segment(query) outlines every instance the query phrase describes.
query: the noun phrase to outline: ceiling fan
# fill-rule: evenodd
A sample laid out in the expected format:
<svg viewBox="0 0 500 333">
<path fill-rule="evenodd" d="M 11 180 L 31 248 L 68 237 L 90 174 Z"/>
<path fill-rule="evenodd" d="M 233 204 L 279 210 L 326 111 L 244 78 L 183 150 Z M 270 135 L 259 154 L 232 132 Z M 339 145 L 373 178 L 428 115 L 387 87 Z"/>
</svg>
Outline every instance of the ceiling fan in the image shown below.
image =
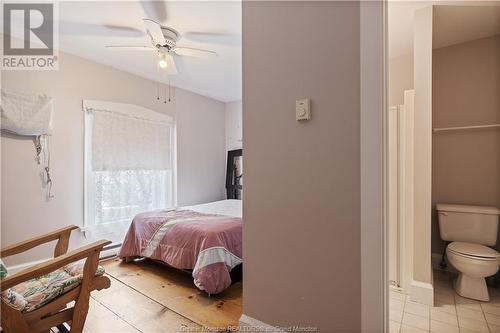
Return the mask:
<svg viewBox="0 0 500 333">
<path fill-rule="evenodd" d="M 152 19 L 144 18 L 143 22 L 145 26 L 147 34 L 150 37 L 151 45 L 107 45 L 106 48 L 120 50 L 137 50 L 154 51 L 158 53 L 158 65 L 159 67 L 167 70 L 169 74 L 173 74 L 177 73 L 177 67 L 175 63 L 175 56 L 205 57 L 209 56 L 210 57 L 217 56 L 217 53 L 214 51 L 203 49 L 184 46 L 178 46 L 177 43 L 181 38 L 180 33 L 174 29 L 160 24 Z"/>
</svg>

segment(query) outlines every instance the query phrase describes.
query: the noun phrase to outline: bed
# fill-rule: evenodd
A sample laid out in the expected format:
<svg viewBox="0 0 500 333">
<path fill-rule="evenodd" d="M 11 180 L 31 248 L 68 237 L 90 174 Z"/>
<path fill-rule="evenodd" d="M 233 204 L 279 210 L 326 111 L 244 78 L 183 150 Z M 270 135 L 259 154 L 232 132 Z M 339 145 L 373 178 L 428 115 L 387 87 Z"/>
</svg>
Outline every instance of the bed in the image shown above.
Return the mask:
<svg viewBox="0 0 500 333">
<path fill-rule="evenodd" d="M 135 217 L 126 235 L 118 256 L 127 260 L 133 258 L 142 257 L 161 261 L 177 269 L 191 270 L 195 285 L 209 294 L 216 294 L 221 292 L 231 285 L 231 270 L 242 263 L 242 233 L 241 200 L 225 200 L 171 210 L 163 210 L 141 213 Z"/>
<path fill-rule="evenodd" d="M 175 268 L 186 270 L 191 270 L 195 285 L 209 294 L 216 294 L 222 292 L 232 284 L 231 271 L 242 264 L 242 200 L 242 150 L 228 151 L 228 163 L 226 185 L 228 199 L 204 204 L 183 207 L 175 209 L 151 211 L 138 214 L 133 220 L 126 235 L 118 256 L 128 261 L 134 258 L 141 257 L 160 261 Z"/>
</svg>

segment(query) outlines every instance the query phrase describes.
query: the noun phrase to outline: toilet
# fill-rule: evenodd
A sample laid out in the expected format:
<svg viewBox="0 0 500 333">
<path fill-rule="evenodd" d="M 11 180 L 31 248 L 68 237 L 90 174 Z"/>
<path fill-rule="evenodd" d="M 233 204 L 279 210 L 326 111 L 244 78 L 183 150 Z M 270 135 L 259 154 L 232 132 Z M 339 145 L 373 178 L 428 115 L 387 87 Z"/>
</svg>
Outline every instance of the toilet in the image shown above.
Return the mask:
<svg viewBox="0 0 500 333">
<path fill-rule="evenodd" d="M 449 263 L 460 273 L 454 285 L 455 291 L 461 296 L 482 301 L 490 300 L 485 278 L 497 273 L 500 263 L 500 253 L 490 247 L 496 245 L 498 232 L 500 209 L 493 207 L 443 204 L 437 204 L 438 220 L 441 239 L 450 242 L 445 250 Z"/>
</svg>

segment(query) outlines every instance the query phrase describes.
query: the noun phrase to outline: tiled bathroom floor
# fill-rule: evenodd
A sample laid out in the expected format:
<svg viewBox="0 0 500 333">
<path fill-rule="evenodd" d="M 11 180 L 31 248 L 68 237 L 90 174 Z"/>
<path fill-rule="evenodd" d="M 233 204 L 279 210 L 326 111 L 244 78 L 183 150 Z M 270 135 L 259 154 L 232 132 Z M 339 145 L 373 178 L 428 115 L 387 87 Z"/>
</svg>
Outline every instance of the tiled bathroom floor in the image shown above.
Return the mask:
<svg viewBox="0 0 500 333">
<path fill-rule="evenodd" d="M 455 293 L 452 287 L 452 277 L 447 273 L 440 271 L 434 271 L 434 290 L 435 306 L 431 307 L 413 302 L 404 294 L 391 291 L 389 304 L 390 314 L 390 333 L 491 333 L 500 333 L 500 292 L 496 289 L 490 289 L 490 302 L 480 302 L 461 297 Z"/>
</svg>

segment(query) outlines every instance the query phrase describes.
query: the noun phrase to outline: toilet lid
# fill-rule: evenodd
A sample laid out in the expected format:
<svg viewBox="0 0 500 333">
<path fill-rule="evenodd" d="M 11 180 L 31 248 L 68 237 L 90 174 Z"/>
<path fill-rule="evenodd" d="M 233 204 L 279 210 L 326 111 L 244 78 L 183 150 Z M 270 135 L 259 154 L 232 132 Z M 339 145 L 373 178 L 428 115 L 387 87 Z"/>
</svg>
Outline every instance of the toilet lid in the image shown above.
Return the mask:
<svg viewBox="0 0 500 333">
<path fill-rule="evenodd" d="M 500 258 L 500 253 L 493 249 L 486 246 L 471 243 L 459 242 L 453 242 L 447 246 L 451 251 L 462 254 L 472 256 L 487 258 Z"/>
</svg>

